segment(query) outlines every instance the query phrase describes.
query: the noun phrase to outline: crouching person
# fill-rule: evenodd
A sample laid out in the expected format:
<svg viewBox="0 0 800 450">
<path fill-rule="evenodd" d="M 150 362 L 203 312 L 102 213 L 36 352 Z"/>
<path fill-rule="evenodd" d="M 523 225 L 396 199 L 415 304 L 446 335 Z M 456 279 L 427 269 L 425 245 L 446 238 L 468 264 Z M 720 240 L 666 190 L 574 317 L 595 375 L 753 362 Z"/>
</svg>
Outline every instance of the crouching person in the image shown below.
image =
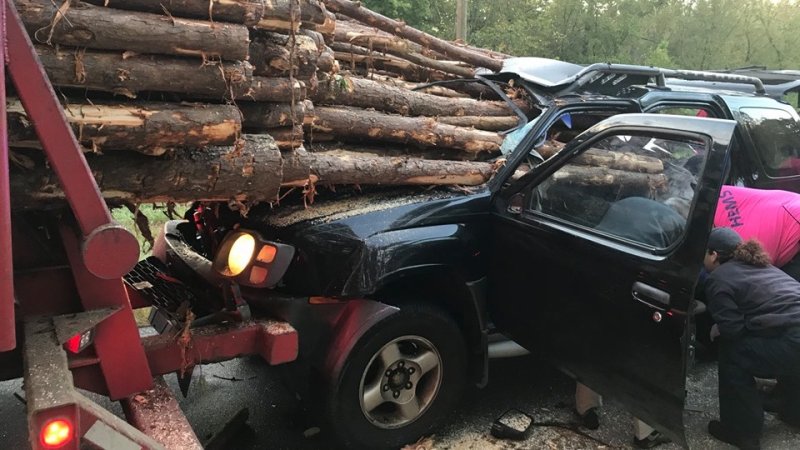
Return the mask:
<svg viewBox="0 0 800 450">
<path fill-rule="evenodd" d="M 786 401 L 780 414 L 781 419 L 794 426 L 800 426 L 800 283 L 772 265 L 768 256 L 758 242 L 753 240 L 743 242 L 739 234 L 729 228 L 716 228 L 710 233 L 704 265 L 710 273 L 706 286 L 708 307 L 715 322 L 711 338 L 719 338 L 719 386 L 720 420 L 711 421 L 708 426 L 709 433 L 716 438 L 743 449 L 759 449 L 764 417 L 762 402 L 753 377 L 777 378 L 783 387 Z"/>
</svg>

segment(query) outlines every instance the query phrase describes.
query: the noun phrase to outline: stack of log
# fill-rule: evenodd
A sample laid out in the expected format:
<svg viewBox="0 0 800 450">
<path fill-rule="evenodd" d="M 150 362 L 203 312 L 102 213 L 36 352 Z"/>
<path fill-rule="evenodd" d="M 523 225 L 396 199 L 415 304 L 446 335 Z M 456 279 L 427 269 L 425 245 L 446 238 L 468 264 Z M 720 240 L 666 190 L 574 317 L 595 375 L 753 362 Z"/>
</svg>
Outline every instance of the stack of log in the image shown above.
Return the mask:
<svg viewBox="0 0 800 450">
<path fill-rule="evenodd" d="M 275 202 L 290 187 L 313 188 L 315 184 L 478 185 L 492 177 L 504 131 L 520 123 L 509 105 L 487 86 L 466 80 L 474 77 L 478 68 L 499 70 L 506 55 L 441 40 L 347 0 L 45 0 L 13 0 L 71 124 L 106 198 L 114 202 L 192 201 Z M 28 207 L 63 196 L 55 177 L 45 166 L 41 153 L 28 150 L 40 147 L 32 124 L 19 101 L 11 98 L 8 105 L 9 139 L 16 168 L 11 176 L 16 207 Z M 524 112 L 531 110 L 523 94 L 509 87 L 506 92 Z"/>
</svg>

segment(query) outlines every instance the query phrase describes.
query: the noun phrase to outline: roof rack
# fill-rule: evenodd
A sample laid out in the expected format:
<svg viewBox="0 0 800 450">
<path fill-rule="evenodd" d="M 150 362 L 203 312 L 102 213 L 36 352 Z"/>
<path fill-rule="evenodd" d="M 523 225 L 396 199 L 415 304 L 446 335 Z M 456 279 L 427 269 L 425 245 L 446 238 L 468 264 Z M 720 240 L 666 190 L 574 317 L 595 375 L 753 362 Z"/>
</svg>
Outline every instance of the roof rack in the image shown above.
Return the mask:
<svg viewBox="0 0 800 450">
<path fill-rule="evenodd" d="M 601 63 L 595 63 L 584 68 L 572 77 L 575 81 L 565 91 L 573 91 L 584 86 L 593 84 L 599 81 L 603 84 L 610 82 L 615 85 L 619 82 L 610 76 L 614 75 L 629 76 L 647 76 L 655 78 L 657 87 L 667 88 L 666 77 L 670 78 L 694 81 L 727 82 L 753 85 L 756 93 L 762 95 L 766 94 L 766 90 L 761 80 L 755 77 L 732 74 L 701 71 L 666 69 L 654 67 L 620 64 Z"/>
</svg>

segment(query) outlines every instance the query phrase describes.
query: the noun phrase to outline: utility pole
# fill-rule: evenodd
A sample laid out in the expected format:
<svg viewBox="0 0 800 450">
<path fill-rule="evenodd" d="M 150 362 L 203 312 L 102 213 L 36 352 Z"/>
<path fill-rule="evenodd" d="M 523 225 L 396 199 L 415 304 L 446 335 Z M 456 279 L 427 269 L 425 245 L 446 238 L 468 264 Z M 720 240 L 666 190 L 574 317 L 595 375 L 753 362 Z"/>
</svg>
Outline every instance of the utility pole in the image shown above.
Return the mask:
<svg viewBox="0 0 800 450">
<path fill-rule="evenodd" d="M 457 0 L 456 15 L 456 40 L 460 40 L 465 43 L 467 42 L 467 37 L 468 29 L 467 31 L 468 0 Z"/>
</svg>

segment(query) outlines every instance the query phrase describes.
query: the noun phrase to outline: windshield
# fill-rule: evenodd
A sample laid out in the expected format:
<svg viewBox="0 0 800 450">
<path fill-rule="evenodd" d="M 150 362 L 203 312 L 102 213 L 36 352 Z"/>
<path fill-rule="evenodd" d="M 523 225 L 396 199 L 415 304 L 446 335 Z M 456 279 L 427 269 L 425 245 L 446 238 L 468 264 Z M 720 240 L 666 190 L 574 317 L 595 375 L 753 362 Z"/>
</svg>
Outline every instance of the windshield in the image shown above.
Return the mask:
<svg viewBox="0 0 800 450">
<path fill-rule="evenodd" d="M 767 174 L 772 177 L 787 177 L 800 175 L 800 128 L 796 115 L 784 110 L 771 108 L 740 108 L 740 112 L 744 123 L 753 141 L 756 150 Z"/>
</svg>

